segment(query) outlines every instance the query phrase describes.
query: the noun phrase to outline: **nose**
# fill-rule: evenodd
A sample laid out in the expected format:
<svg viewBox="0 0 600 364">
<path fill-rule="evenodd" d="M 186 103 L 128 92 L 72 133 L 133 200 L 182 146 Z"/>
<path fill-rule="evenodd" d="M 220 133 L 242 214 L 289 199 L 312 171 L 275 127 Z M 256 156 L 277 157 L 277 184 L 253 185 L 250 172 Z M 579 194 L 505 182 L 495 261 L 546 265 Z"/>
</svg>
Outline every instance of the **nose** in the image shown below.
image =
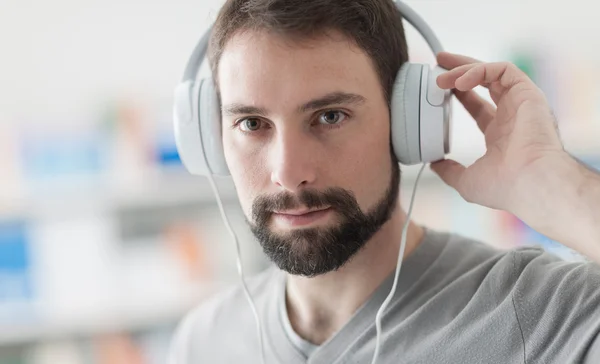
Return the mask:
<svg viewBox="0 0 600 364">
<path fill-rule="evenodd" d="M 311 186 L 316 181 L 318 159 L 316 153 L 316 147 L 311 142 L 309 137 L 300 132 L 281 132 L 271 152 L 271 181 L 278 186 L 291 192 L 297 192 L 301 189 Z"/>
</svg>

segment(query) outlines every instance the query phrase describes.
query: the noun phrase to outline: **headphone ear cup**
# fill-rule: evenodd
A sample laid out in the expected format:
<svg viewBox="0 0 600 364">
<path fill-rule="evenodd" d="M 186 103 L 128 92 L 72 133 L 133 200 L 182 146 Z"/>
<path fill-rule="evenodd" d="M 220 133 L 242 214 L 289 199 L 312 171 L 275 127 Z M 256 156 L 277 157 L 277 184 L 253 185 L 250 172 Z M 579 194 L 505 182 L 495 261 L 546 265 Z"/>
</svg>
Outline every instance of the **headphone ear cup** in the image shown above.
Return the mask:
<svg viewBox="0 0 600 364">
<path fill-rule="evenodd" d="M 203 79 L 200 86 L 198 98 L 198 119 L 200 130 L 203 153 L 210 171 L 213 175 L 228 176 L 230 173 L 225 158 L 222 140 L 222 131 L 220 107 L 217 93 L 212 78 Z"/>
<path fill-rule="evenodd" d="M 192 79 L 181 83 L 176 87 L 174 95 L 174 135 L 179 156 L 184 166 L 192 175 L 205 176 L 210 173 L 204 153 L 201 136 L 200 127 L 200 122 L 198 114 L 198 100 L 201 83 Z"/>
<path fill-rule="evenodd" d="M 450 141 L 452 117 L 451 116 L 451 91 L 439 87 L 436 81 L 437 77 L 446 71 L 438 66 L 432 69 L 428 65 L 424 65 L 423 69 L 421 93 L 420 119 L 421 127 L 420 131 L 421 155 L 422 162 L 426 163 L 441 160 L 450 152 Z"/>
<path fill-rule="evenodd" d="M 413 165 L 421 162 L 420 129 L 421 83 L 423 65 L 417 64 L 412 64 L 407 62 L 403 64 L 398 72 L 391 97 L 391 135 L 393 150 L 399 162 L 406 165 Z"/>
</svg>

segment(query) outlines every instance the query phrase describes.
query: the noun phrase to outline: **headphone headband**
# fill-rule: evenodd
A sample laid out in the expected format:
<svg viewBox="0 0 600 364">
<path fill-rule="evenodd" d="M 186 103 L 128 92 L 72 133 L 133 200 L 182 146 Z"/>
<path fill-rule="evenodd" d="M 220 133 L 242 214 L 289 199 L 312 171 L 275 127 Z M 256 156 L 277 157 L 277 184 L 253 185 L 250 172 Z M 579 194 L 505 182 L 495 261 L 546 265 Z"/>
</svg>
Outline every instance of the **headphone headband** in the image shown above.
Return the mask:
<svg viewBox="0 0 600 364">
<path fill-rule="evenodd" d="M 437 55 L 440 52 L 444 50 L 439 40 L 431 28 L 415 11 L 402 1 L 396 1 L 395 4 L 397 8 L 405 19 L 421 34 L 428 44 L 433 53 Z M 209 37 L 213 26 L 211 25 L 198 42 L 191 55 L 186 66 L 182 80 L 182 82 L 190 80 L 195 80 L 198 72 L 207 52 Z"/>
<path fill-rule="evenodd" d="M 450 102 L 451 92 L 437 87 L 436 76 L 444 70 L 438 66 L 431 70 L 430 65 L 407 62 L 399 66 L 395 79 L 390 101 L 392 147 L 399 162 L 406 165 L 441 160 L 450 150 Z M 175 90 L 174 107 L 174 117 L 176 141 L 181 158 L 188 171 L 196 175 L 230 175 L 225 156 L 222 140 L 222 127 L 219 103 L 213 79 L 209 77 L 203 80 L 197 80 L 200 67 L 206 55 L 213 25 L 212 24 L 199 41 L 187 62 L 182 81 Z M 394 3 L 400 13 L 422 36 L 426 40 L 434 54 L 442 52 L 442 46 L 432 30 L 419 15 L 402 2 L 398 1 Z"/>
</svg>

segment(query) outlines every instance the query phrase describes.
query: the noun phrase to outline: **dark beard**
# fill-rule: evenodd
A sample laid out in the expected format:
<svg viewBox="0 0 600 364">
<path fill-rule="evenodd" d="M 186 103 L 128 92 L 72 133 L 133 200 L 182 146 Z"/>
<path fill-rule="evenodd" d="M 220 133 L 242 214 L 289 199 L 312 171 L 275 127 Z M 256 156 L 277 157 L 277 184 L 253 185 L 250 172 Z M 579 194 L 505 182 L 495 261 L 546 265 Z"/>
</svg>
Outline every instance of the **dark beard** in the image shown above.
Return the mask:
<svg viewBox="0 0 600 364">
<path fill-rule="evenodd" d="M 311 189 L 304 189 L 296 196 L 286 192 L 271 196 L 260 196 L 253 202 L 252 211 L 253 224 L 246 220 L 252 232 L 260 243 L 266 255 L 281 269 L 291 274 L 311 277 L 339 269 L 354 256 L 391 216 L 397 203 L 400 180 L 400 172 L 397 160 L 392 155 L 392 171 L 389 186 L 377 204 L 366 214 L 362 212 L 352 192 L 338 187 L 329 188 L 322 192 Z M 292 209 L 302 206 L 311 209 L 329 206 L 341 221 L 335 226 L 324 228 L 299 228 L 283 235 L 274 233 L 267 227 L 273 210 L 283 210 Z"/>
</svg>

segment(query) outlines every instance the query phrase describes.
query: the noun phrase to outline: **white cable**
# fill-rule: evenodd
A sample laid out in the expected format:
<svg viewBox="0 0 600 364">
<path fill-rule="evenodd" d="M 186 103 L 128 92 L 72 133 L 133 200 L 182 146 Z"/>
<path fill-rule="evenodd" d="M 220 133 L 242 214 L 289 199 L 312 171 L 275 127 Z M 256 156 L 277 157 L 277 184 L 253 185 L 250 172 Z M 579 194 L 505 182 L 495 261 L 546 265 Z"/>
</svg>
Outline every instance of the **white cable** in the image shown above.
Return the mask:
<svg viewBox="0 0 600 364">
<path fill-rule="evenodd" d="M 255 305 L 246 284 L 244 276 L 239 243 L 237 236 L 231 226 L 224 210 L 220 196 L 211 174 L 209 172 L 208 178 L 214 193 L 217 199 L 217 201 L 222 217 L 229 232 L 232 236 L 236 245 L 238 273 L 247 299 L 253 312 L 257 326 L 261 356 L 261 360 L 262 364 L 266 364 L 265 357 L 262 328 L 259 316 Z"/>
<path fill-rule="evenodd" d="M 401 243 L 395 274 L 395 276 L 392 288 L 386 299 L 382 304 L 376 315 L 376 327 L 377 331 L 375 352 L 371 364 L 375 364 L 377 360 L 379 352 L 381 331 L 381 316 L 389 303 L 393 297 L 395 293 L 400 270 L 401 268 L 406 242 L 407 229 L 409 224 L 413 205 L 420 177 L 425 166 L 424 162 L 417 175 L 406 219 L 402 232 Z"/>
<path fill-rule="evenodd" d="M 227 229 L 232 236 L 234 240 L 236 248 L 238 273 L 240 277 L 244 292 L 253 312 L 257 326 L 261 356 L 261 363 L 266 364 L 265 357 L 262 326 L 260 320 L 256 307 L 247 287 L 244 276 L 239 243 L 237 236 L 231 226 L 226 214 L 217 188 L 211 174 L 208 174 L 208 178 L 214 193 L 216 197 L 219 209 Z M 376 317 L 376 325 L 377 331 L 376 346 L 372 364 L 376 363 L 378 357 L 379 351 L 381 331 L 381 315 L 391 300 L 395 293 L 399 274 L 401 268 L 406 242 L 407 229 L 409 222 L 418 185 L 419 179 L 426 164 L 423 164 L 417 175 L 405 223 L 403 228 L 400 248 L 393 286 L 389 294 L 378 311 Z"/>
</svg>

